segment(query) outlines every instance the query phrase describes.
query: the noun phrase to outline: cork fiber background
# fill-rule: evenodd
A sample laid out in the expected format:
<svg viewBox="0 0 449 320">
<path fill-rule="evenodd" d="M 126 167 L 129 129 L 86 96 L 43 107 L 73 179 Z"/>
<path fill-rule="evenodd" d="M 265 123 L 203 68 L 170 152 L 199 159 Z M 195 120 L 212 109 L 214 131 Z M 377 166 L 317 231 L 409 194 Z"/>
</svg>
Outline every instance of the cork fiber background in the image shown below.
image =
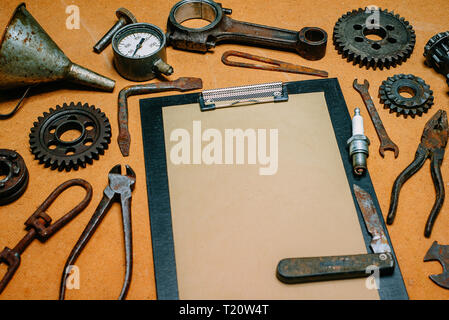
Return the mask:
<svg viewBox="0 0 449 320">
<path fill-rule="evenodd" d="M 28 10 L 72 61 L 117 81 L 114 93 L 109 93 L 72 89 L 57 85 L 35 90 L 15 117 L 0 122 L 0 148 L 17 150 L 24 158 L 30 173 L 30 181 L 27 191 L 19 200 L 7 206 L 0 207 L 0 246 L 13 247 L 25 234 L 23 223 L 56 186 L 71 178 L 84 178 L 92 184 L 94 192 L 90 206 L 68 225 L 44 244 L 34 241 L 22 256 L 22 264 L 0 299 L 56 299 L 63 265 L 68 254 L 90 218 L 102 196 L 102 192 L 107 184 L 107 172 L 117 163 L 131 165 L 138 175 L 132 206 L 134 252 L 134 271 L 128 299 L 156 299 L 152 262 L 152 253 L 138 100 L 147 96 L 129 98 L 129 119 L 132 138 L 130 157 L 123 159 L 116 143 L 117 129 L 117 95 L 120 89 L 133 83 L 120 77 L 112 65 L 112 50 L 110 46 L 100 55 L 93 53 L 92 46 L 116 22 L 115 11 L 118 7 L 125 7 L 135 14 L 139 22 L 149 22 L 165 29 L 169 11 L 176 1 L 137 1 L 37 0 L 26 2 Z M 449 2 L 442 0 L 428 1 L 408 0 L 358 1 L 226 0 L 222 6 L 233 9 L 233 19 L 299 31 L 303 26 L 318 26 L 327 31 L 329 38 L 326 57 L 319 61 L 310 62 L 293 53 L 231 44 L 219 45 L 210 53 L 200 54 L 167 49 L 168 62 L 176 69 L 170 79 L 186 76 L 201 77 L 205 89 L 278 81 L 295 81 L 315 78 L 310 76 L 234 68 L 223 65 L 220 60 L 224 51 L 233 49 L 326 70 L 330 77 L 338 77 L 349 109 L 360 108 L 365 119 L 365 130 L 372 143 L 370 148 L 369 169 L 384 216 L 387 214 L 391 189 L 395 177 L 413 160 L 425 123 L 440 108 L 446 110 L 449 101 L 448 88 L 442 76 L 424 66 L 423 49 L 426 42 L 435 34 L 449 29 L 447 18 Z M 68 173 L 49 170 L 38 164 L 29 150 L 28 135 L 34 121 L 51 107 L 70 101 L 88 103 L 98 107 L 107 114 L 112 126 L 112 141 L 104 156 L 86 168 Z M 401 194 L 397 216 L 393 225 L 388 227 L 410 297 L 414 299 L 449 299 L 449 291 L 436 286 L 427 276 L 442 272 L 438 262 L 423 263 L 423 257 L 435 239 L 442 244 L 449 244 L 449 202 L 445 202 L 430 239 L 423 237 L 424 225 L 434 201 L 435 193 L 430 174 L 429 162 L 404 186 Z M 416 32 L 416 46 L 411 58 L 400 66 L 387 70 L 365 70 L 346 62 L 334 49 L 331 40 L 333 27 L 338 18 L 347 11 L 373 4 L 393 11 L 408 19 Z M 117 203 L 111 209 L 77 262 L 81 275 L 81 289 L 67 292 L 67 299 L 114 299 L 119 295 L 124 273 L 123 240 L 120 207 Z M 413 74 L 424 79 L 434 92 L 435 104 L 428 114 L 412 119 L 399 118 L 381 109 L 377 96 L 378 87 L 385 78 L 400 73 Z M 379 143 L 373 126 L 359 95 L 352 87 L 353 78 L 369 80 L 373 97 L 382 120 L 391 138 L 400 148 L 399 158 L 395 159 L 392 152 L 387 152 L 383 160 L 378 152 Z M 79 187 L 66 192 L 47 212 L 55 219 L 73 207 L 84 194 Z M 70 5 L 76 5 L 80 8 L 81 25 L 79 29 L 66 29 L 66 7 Z M 0 29 L 6 26 L 15 8 L 21 1 L 0 2 Z M 15 97 L 1 97 L 0 111 L 5 112 L 16 102 Z M 448 160 L 443 161 L 442 172 L 446 187 L 449 182 Z M 0 271 L 2 276 L 6 269 L 2 264 Z"/>
</svg>

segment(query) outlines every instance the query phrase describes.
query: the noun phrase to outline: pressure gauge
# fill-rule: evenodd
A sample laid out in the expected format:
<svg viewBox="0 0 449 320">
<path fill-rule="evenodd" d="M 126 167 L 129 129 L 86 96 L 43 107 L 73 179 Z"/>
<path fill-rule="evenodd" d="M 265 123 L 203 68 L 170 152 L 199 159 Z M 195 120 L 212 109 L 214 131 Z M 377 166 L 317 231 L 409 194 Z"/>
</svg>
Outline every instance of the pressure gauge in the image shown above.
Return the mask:
<svg viewBox="0 0 449 320">
<path fill-rule="evenodd" d="M 114 55 L 114 64 L 119 74 L 126 79 L 134 81 L 144 81 L 152 79 L 159 73 L 170 75 L 173 73 L 173 68 L 165 62 L 166 58 L 166 37 L 162 30 L 157 26 L 147 23 L 134 23 L 126 26 L 120 29 L 114 36 L 112 40 L 112 44 Z"/>
</svg>

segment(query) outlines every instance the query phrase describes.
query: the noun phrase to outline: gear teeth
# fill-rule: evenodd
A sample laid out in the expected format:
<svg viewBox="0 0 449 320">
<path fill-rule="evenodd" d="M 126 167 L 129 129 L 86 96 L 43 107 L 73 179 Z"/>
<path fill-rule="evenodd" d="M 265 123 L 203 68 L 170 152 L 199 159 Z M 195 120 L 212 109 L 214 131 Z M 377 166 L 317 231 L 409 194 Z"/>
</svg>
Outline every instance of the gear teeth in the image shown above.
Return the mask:
<svg viewBox="0 0 449 320">
<path fill-rule="evenodd" d="M 57 167 L 57 160 L 55 159 L 51 159 L 50 158 L 49 165 L 53 167 L 54 166 L 56 165 Z"/>
<path fill-rule="evenodd" d="M 359 8 L 348 12 L 339 18 L 334 27 L 333 32 L 333 40 L 335 48 L 342 57 L 354 65 L 358 64 L 362 67 L 377 69 L 392 68 L 405 62 L 411 55 L 415 46 L 416 38 L 415 32 L 408 21 L 393 12 L 388 12 L 388 10 L 379 8 L 380 18 L 381 22 L 387 20 L 387 16 L 396 20 L 398 26 L 396 29 L 400 28 L 404 30 L 402 37 L 407 37 L 408 41 L 403 47 L 387 42 L 380 43 L 385 52 L 384 56 L 380 57 L 378 55 L 374 56 L 362 46 L 358 46 L 358 42 L 350 41 L 355 36 L 363 36 L 365 39 L 365 43 L 373 40 L 368 40 L 361 33 L 362 28 L 356 30 L 352 33 L 348 34 L 348 29 L 353 29 L 346 26 L 352 23 L 364 25 L 366 19 L 359 18 L 359 16 L 364 16 L 369 14 L 366 9 Z M 389 50 L 384 48 L 390 48 Z"/>
<path fill-rule="evenodd" d="M 69 104 L 63 103 L 62 108 L 59 104 L 43 113 L 43 116 L 38 117 L 38 121 L 34 122 L 29 134 L 30 149 L 36 159 L 45 167 L 49 167 L 53 170 L 65 171 L 78 170 L 80 167 L 85 168 L 87 164 L 92 164 L 94 160 L 98 160 L 100 155 L 103 155 L 111 140 L 111 126 L 105 113 L 99 109 L 86 103 L 82 104 L 81 102 L 76 103 L 70 102 Z M 95 123 L 94 130 L 96 130 L 98 138 L 93 141 L 90 145 L 85 145 L 84 141 L 80 141 L 72 147 L 74 154 L 65 155 L 61 155 L 61 150 L 67 152 L 66 146 L 62 147 L 56 144 L 56 151 L 45 147 L 50 141 L 42 137 L 42 131 L 51 126 L 56 121 L 64 120 L 70 116 L 75 116 L 79 119 L 85 117 L 88 122 Z"/>
<path fill-rule="evenodd" d="M 432 90 L 430 88 L 424 81 L 424 80 L 413 75 L 398 74 L 384 80 L 379 88 L 379 98 L 384 107 L 390 109 L 390 113 L 396 112 L 397 116 L 403 115 L 405 119 L 409 116 L 413 117 L 421 115 L 429 110 L 433 104 L 434 99 Z M 416 91 L 421 93 L 419 94 L 415 93 L 415 96 L 408 98 L 403 97 L 398 90 L 398 88 L 413 88 L 417 86 L 421 89 Z"/>
<path fill-rule="evenodd" d="M 57 161 L 53 163 L 48 166 L 52 169 L 50 170 L 54 170 L 58 168 L 59 166 L 58 161 Z"/>
<path fill-rule="evenodd" d="M 93 163 L 93 159 L 92 155 L 86 155 L 85 158 L 85 162 L 89 164 L 92 164 Z"/>
<path fill-rule="evenodd" d="M 49 163 L 50 159 L 49 155 L 43 155 L 41 160 L 43 161 L 41 162 L 48 163 Z"/>
</svg>

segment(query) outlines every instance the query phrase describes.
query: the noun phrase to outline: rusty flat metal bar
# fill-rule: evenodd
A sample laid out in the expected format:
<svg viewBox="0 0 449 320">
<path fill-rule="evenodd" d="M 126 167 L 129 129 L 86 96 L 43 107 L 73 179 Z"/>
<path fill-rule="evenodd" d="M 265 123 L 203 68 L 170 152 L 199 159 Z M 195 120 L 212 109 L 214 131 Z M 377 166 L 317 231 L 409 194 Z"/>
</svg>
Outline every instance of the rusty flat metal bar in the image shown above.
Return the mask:
<svg viewBox="0 0 449 320">
<path fill-rule="evenodd" d="M 297 65 L 282 61 L 269 58 L 246 53 L 244 52 L 231 50 L 225 52 L 222 56 L 221 60 L 225 65 L 239 67 L 249 68 L 262 70 L 284 72 L 300 74 L 304 74 L 322 77 L 328 77 L 328 72 L 308 67 Z M 233 56 L 243 58 L 268 64 L 269 65 L 255 64 L 251 64 L 249 63 L 232 61 L 227 58 Z"/>
</svg>

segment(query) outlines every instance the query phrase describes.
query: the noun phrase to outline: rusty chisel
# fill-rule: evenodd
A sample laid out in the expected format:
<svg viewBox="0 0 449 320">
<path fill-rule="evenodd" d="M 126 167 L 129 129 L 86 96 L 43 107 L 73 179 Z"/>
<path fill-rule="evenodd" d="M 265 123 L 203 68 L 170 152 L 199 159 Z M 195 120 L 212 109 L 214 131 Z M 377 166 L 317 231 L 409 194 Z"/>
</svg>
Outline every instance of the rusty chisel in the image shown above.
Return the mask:
<svg viewBox="0 0 449 320">
<path fill-rule="evenodd" d="M 121 90 L 118 97 L 118 112 L 119 134 L 117 139 L 120 151 L 124 157 L 129 156 L 129 153 L 131 138 L 128 127 L 128 104 L 127 99 L 131 96 L 160 92 L 171 91 L 188 91 L 202 88 L 202 80 L 198 78 L 188 77 L 182 77 L 172 81 L 166 81 L 155 83 L 150 83 L 138 85 L 128 86 Z"/>
<path fill-rule="evenodd" d="M 393 273 L 395 264 L 393 255 L 385 233 L 371 197 L 365 190 L 354 184 L 353 188 L 368 231 L 372 238 L 370 245 L 373 253 L 341 256 L 312 257 L 300 258 L 287 258 L 280 261 L 277 267 L 277 276 L 280 281 L 286 283 L 301 283 L 317 281 L 332 280 L 351 278 L 367 277 L 371 275 L 373 268 L 378 268 L 379 275 L 387 275 Z"/>
</svg>

